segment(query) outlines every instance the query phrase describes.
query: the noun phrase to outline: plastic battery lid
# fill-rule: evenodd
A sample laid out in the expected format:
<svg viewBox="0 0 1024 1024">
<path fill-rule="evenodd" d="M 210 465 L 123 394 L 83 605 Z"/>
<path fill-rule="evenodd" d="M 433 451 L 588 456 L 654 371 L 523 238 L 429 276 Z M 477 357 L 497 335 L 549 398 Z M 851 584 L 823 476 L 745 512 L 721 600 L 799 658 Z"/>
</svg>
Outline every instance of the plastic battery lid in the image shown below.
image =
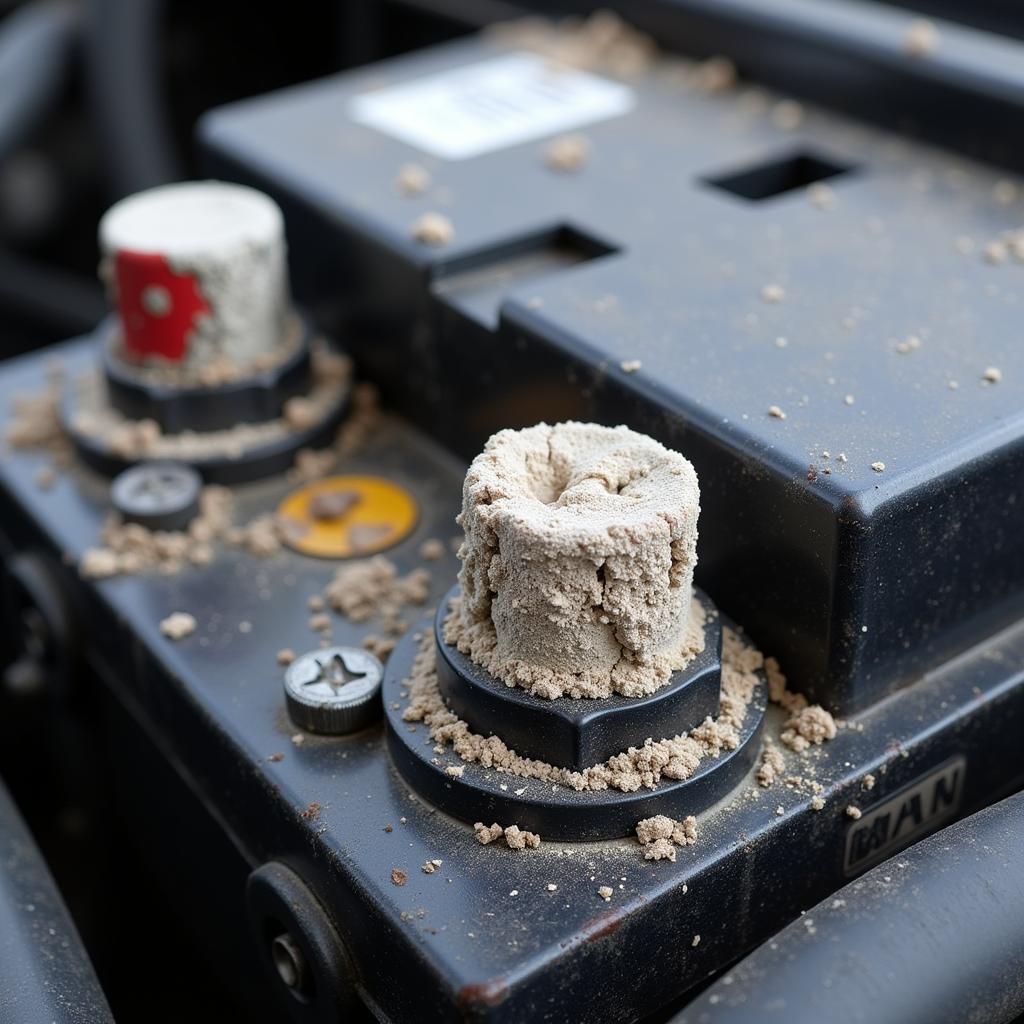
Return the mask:
<svg viewBox="0 0 1024 1024">
<path fill-rule="evenodd" d="M 283 236 L 284 226 L 280 209 L 267 195 L 249 187 L 217 181 L 171 183 L 119 200 L 101 219 L 99 233 L 102 248 L 108 252 L 127 251 L 157 253 L 172 259 L 209 255 L 245 244 L 272 245 Z"/>
</svg>

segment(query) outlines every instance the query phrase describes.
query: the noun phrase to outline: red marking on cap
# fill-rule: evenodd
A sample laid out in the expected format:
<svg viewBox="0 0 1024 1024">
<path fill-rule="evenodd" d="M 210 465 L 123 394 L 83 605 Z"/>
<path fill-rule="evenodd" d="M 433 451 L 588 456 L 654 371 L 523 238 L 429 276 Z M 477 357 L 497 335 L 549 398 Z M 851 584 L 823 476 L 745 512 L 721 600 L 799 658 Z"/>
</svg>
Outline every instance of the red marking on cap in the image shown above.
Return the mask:
<svg viewBox="0 0 1024 1024">
<path fill-rule="evenodd" d="M 164 256 L 122 250 L 117 253 L 115 265 L 119 311 L 122 325 L 125 348 L 128 354 L 138 357 L 159 356 L 172 361 L 180 361 L 186 355 L 189 334 L 194 328 L 197 315 L 212 312 L 201 291 L 198 279 L 194 275 L 174 273 Z M 147 306 L 144 297 L 148 292 L 165 300 L 166 309 L 154 311 L 152 299 Z"/>
</svg>

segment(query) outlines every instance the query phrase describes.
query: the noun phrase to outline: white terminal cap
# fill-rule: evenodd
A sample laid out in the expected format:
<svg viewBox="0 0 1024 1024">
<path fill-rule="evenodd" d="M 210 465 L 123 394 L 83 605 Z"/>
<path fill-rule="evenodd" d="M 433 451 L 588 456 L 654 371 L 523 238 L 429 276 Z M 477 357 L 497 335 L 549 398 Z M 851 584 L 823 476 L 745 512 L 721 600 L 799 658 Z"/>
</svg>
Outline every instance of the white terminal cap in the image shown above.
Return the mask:
<svg viewBox="0 0 1024 1024">
<path fill-rule="evenodd" d="M 283 217 L 277 204 L 263 193 L 246 186 L 216 181 L 204 181 L 169 184 L 132 195 L 116 203 L 100 220 L 100 245 L 108 253 L 124 250 L 163 255 L 169 259 L 194 258 L 246 244 L 271 244 L 284 236 Z"/>
<path fill-rule="evenodd" d="M 143 361 L 156 357 L 195 371 L 213 360 L 226 360 L 244 366 L 274 351 L 284 342 L 290 309 L 285 255 L 284 222 L 280 209 L 270 197 L 244 185 L 214 181 L 167 184 L 127 197 L 116 204 L 100 219 L 99 238 L 120 316 L 126 356 Z"/>
</svg>

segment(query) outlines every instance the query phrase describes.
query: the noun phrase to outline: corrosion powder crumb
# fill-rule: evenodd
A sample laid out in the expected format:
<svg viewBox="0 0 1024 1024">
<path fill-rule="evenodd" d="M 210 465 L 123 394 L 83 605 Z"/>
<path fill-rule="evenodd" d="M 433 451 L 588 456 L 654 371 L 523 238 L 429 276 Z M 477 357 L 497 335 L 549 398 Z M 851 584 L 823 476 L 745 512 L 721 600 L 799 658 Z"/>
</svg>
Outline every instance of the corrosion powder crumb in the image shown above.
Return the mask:
<svg viewBox="0 0 1024 1024">
<path fill-rule="evenodd" d="M 786 419 L 786 414 L 779 405 L 772 405 L 768 406 L 767 413 L 772 418 L 783 420 Z"/>
<path fill-rule="evenodd" d="M 909 57 L 920 58 L 925 57 L 934 52 L 939 40 L 938 28 L 931 22 L 924 19 L 918 19 L 911 22 L 903 37 L 903 52 Z"/>
<path fill-rule="evenodd" d="M 399 868 L 392 868 L 390 877 L 393 884 L 397 886 L 405 886 L 407 879 L 407 874 Z"/>
<path fill-rule="evenodd" d="M 895 347 L 896 351 L 901 354 L 907 354 L 920 348 L 922 344 L 920 337 L 913 335 L 908 335 L 907 338 L 897 343 Z"/>
<path fill-rule="evenodd" d="M 845 812 L 847 816 L 853 820 L 857 820 L 861 818 L 862 814 L 861 810 L 856 806 L 851 804 L 846 807 Z"/>
<path fill-rule="evenodd" d="M 826 184 L 818 182 L 809 186 L 807 190 L 807 197 L 812 206 L 820 210 L 830 210 L 835 204 L 836 198 L 834 190 Z"/>
<path fill-rule="evenodd" d="M 429 561 L 435 561 L 444 557 L 445 551 L 445 547 L 443 542 L 436 538 L 429 538 L 420 545 L 419 552 L 420 557 Z"/>
<path fill-rule="evenodd" d="M 443 215 L 435 212 L 429 212 L 424 214 L 415 221 L 412 227 L 412 235 L 414 239 L 426 245 L 435 246 L 444 246 L 450 244 L 454 237 L 454 228 L 450 219 Z"/>
<path fill-rule="evenodd" d="M 620 369 L 626 373 L 634 373 L 641 369 L 642 365 L 641 361 L 635 359 L 633 360 L 625 360 L 620 363 Z"/>
<path fill-rule="evenodd" d="M 1018 187 L 1014 182 L 1007 179 L 998 179 L 993 186 L 993 198 L 1000 205 L 1011 205 L 1017 200 L 1019 193 Z"/>
<path fill-rule="evenodd" d="M 994 384 L 1002 381 L 1002 373 L 1000 369 L 996 367 L 987 367 L 982 375 L 982 380 L 986 383 Z"/>
<path fill-rule="evenodd" d="M 557 884 L 551 883 L 546 884 L 546 890 L 549 892 L 556 892 L 558 888 Z"/>
<path fill-rule="evenodd" d="M 402 166 L 396 180 L 399 190 L 403 195 L 410 196 L 419 195 L 425 192 L 431 185 L 431 177 L 428 171 L 420 165 L 413 163 Z"/>
<path fill-rule="evenodd" d="M 810 806 L 813 811 L 819 811 L 823 809 L 825 805 L 824 799 L 820 796 L 816 795 L 810 800 Z"/>
<path fill-rule="evenodd" d="M 196 619 L 191 614 L 184 612 L 174 612 L 160 622 L 160 632 L 165 636 L 173 640 L 179 640 L 193 633 L 197 626 Z"/>
<path fill-rule="evenodd" d="M 562 172 L 574 172 L 579 170 L 585 165 L 589 155 L 589 142 L 584 136 L 577 134 L 571 134 L 554 139 L 546 148 L 544 152 L 544 162 L 548 168 Z"/>
<path fill-rule="evenodd" d="M 793 100 L 788 99 L 777 102 L 771 112 L 771 118 L 775 126 L 785 131 L 795 130 L 804 121 L 804 110 L 801 104 Z"/>
<path fill-rule="evenodd" d="M 876 472 L 880 473 L 884 471 L 886 467 L 884 462 L 880 461 L 876 461 L 871 464 L 871 469 Z"/>
<path fill-rule="evenodd" d="M 612 887 L 605 885 L 598 888 L 597 893 L 605 902 L 609 902 L 614 894 L 614 891 Z"/>
</svg>

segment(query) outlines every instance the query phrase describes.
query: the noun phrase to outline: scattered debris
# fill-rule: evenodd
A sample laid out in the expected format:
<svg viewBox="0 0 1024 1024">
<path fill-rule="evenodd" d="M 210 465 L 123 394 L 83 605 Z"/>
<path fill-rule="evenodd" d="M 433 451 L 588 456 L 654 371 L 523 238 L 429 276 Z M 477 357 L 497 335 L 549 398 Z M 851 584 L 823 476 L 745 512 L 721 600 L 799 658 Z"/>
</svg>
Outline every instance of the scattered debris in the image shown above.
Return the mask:
<svg viewBox="0 0 1024 1024">
<path fill-rule="evenodd" d="M 785 769 L 785 759 L 770 737 L 766 736 L 759 766 L 756 773 L 756 781 L 762 788 L 770 788 L 782 774 Z"/>
<path fill-rule="evenodd" d="M 422 559 L 429 561 L 434 561 L 439 560 L 445 556 L 445 544 L 439 539 L 435 538 L 431 538 L 424 541 L 419 548 L 419 554 Z"/>
<path fill-rule="evenodd" d="M 442 866 L 443 862 L 441 859 L 433 859 L 425 862 L 421 868 L 422 872 L 426 874 L 433 874 Z"/>
<path fill-rule="evenodd" d="M 497 24 L 488 29 L 489 34 L 507 44 L 530 49 L 547 57 L 555 67 L 560 65 L 601 72 L 622 79 L 633 79 L 649 71 L 657 57 L 657 45 L 651 37 L 635 29 L 610 10 L 597 10 L 583 20 L 566 19 L 557 24 L 542 18 L 528 17 Z"/>
<path fill-rule="evenodd" d="M 738 80 L 738 74 L 735 66 L 729 58 L 722 56 L 713 56 L 697 64 L 692 77 L 693 84 L 698 91 L 709 94 L 716 94 L 731 90 L 736 84 Z"/>
<path fill-rule="evenodd" d="M 993 265 L 1001 265 L 1007 262 L 1009 255 L 1009 249 L 1005 242 L 998 240 L 993 240 L 985 245 L 983 252 L 983 256 L 985 261 Z"/>
<path fill-rule="evenodd" d="M 549 892 L 555 892 L 558 888 L 557 884 L 553 883 L 548 883 L 546 886 L 546 890 Z"/>
<path fill-rule="evenodd" d="M 985 369 L 982 375 L 983 382 L 991 384 L 995 384 L 1001 382 L 1003 377 L 1002 372 L 999 368 L 993 366 Z"/>
<path fill-rule="evenodd" d="M 803 106 L 797 101 L 790 99 L 784 99 L 775 104 L 771 112 L 771 119 L 775 126 L 785 131 L 793 131 L 803 122 L 805 115 Z"/>
<path fill-rule="evenodd" d="M 70 458 L 70 447 L 63 430 L 60 415 L 61 392 L 59 378 L 50 381 L 46 390 L 40 394 L 14 395 L 11 405 L 11 416 L 5 435 L 6 442 L 13 448 L 18 449 L 44 448 L 64 456 L 64 465 Z"/>
<path fill-rule="evenodd" d="M 541 844 L 540 836 L 532 832 L 520 830 L 517 825 L 510 825 L 504 829 L 504 835 L 505 841 L 508 847 L 513 850 L 522 850 L 527 848 L 534 849 L 539 848 Z"/>
<path fill-rule="evenodd" d="M 876 783 L 875 775 L 868 773 L 862 778 L 862 785 L 865 790 L 869 791 L 873 789 Z"/>
<path fill-rule="evenodd" d="M 819 811 L 823 809 L 825 805 L 825 800 L 819 794 L 812 797 L 810 804 L 811 811 Z"/>
<path fill-rule="evenodd" d="M 547 167 L 560 172 L 575 172 L 579 170 L 586 164 L 590 150 L 590 144 L 585 136 L 578 134 L 571 134 L 561 136 L 551 141 L 546 147 L 544 153 L 544 160 Z"/>
<path fill-rule="evenodd" d="M 812 745 L 818 745 L 834 738 L 837 732 L 837 727 L 833 715 L 819 705 L 808 705 L 797 711 L 785 724 L 780 738 L 783 744 L 798 753 L 805 751 Z"/>
<path fill-rule="evenodd" d="M 85 551 L 79 563 L 79 574 L 86 579 L 102 579 L 117 575 L 120 571 L 120 564 L 117 553 L 109 549 L 103 548 L 92 548 Z"/>
<path fill-rule="evenodd" d="M 817 182 L 810 185 L 807 190 L 807 196 L 810 203 L 819 210 L 828 210 L 833 208 L 836 202 L 836 195 L 833 189 L 828 185 L 822 182 Z"/>
<path fill-rule="evenodd" d="M 285 667 L 291 664 L 296 658 L 296 654 L 294 650 L 290 648 L 283 648 L 277 652 L 276 659 L 278 665 Z"/>
<path fill-rule="evenodd" d="M 922 58 L 931 55 L 935 50 L 939 42 L 939 33 L 937 28 L 932 22 L 925 19 L 915 19 L 908 27 L 903 37 L 902 51 L 908 56 L 915 58 Z"/>
<path fill-rule="evenodd" d="M 877 473 L 881 473 L 885 471 L 886 466 L 884 462 L 880 461 L 876 461 L 871 463 L 871 469 Z"/>
<path fill-rule="evenodd" d="M 416 240 L 426 245 L 438 247 L 450 244 L 454 237 L 454 227 L 449 218 L 442 214 L 434 212 L 429 212 L 424 214 L 415 221 L 411 229 L 412 237 Z"/>
<path fill-rule="evenodd" d="M 342 489 L 317 492 L 309 502 L 309 512 L 316 520 L 328 520 L 340 518 L 361 502 L 361 495 L 354 490 Z"/>
<path fill-rule="evenodd" d="M 861 818 L 862 814 L 861 810 L 855 805 L 851 804 L 846 807 L 845 812 L 848 817 L 854 820 L 857 820 Z"/>
<path fill-rule="evenodd" d="M 354 622 L 361 623 L 376 619 L 382 623 L 382 631 L 363 637 L 362 645 L 383 660 L 389 655 L 408 624 L 402 613 L 406 606 L 426 604 L 430 589 L 430 573 L 422 567 L 413 570 L 404 577 L 400 576 L 394 563 L 384 556 L 376 556 L 371 559 L 353 562 L 339 568 L 325 590 L 323 598 L 316 598 L 317 608 L 329 604 L 332 609 Z M 311 617 L 310 624 L 314 630 L 331 628 L 329 615 L 321 614 Z M 310 607 L 314 607 L 314 599 L 310 598 Z"/>
<path fill-rule="evenodd" d="M 167 575 L 176 574 L 188 565 L 207 565 L 214 559 L 213 543 L 229 533 L 233 502 L 231 492 L 226 488 L 210 484 L 201 491 L 199 513 L 188 526 L 187 531 L 152 531 L 139 524 L 125 522 L 115 513 L 107 518 L 101 534 L 102 546 L 85 550 L 79 564 L 79 573 L 85 578 L 97 579 L 116 575 L 155 571 Z"/>
<path fill-rule="evenodd" d="M 763 301 L 773 304 L 781 303 L 786 297 L 786 291 L 782 286 L 776 283 L 771 283 L 764 286 L 761 290 L 761 297 Z"/>
<path fill-rule="evenodd" d="M 430 173 L 420 164 L 410 163 L 401 167 L 397 176 L 396 181 L 399 190 L 403 195 L 410 196 L 420 195 L 428 190 L 432 182 Z"/>
<path fill-rule="evenodd" d="M 194 616 L 186 612 L 175 612 L 162 620 L 159 627 L 162 634 L 173 640 L 179 640 L 193 633 L 197 627 L 197 622 Z"/>
<path fill-rule="evenodd" d="M 695 816 L 689 816 L 680 822 L 674 820 L 664 815 L 658 815 L 651 818 L 641 820 L 636 827 L 637 840 L 644 848 L 644 857 L 648 860 L 658 860 L 667 859 L 674 862 L 676 858 L 676 846 L 694 845 L 698 837 Z"/>
<path fill-rule="evenodd" d="M 306 397 L 302 396 L 294 396 L 285 402 L 282 409 L 282 416 L 287 425 L 297 432 L 311 430 L 320 420 L 320 413 L 315 404 Z"/>
<path fill-rule="evenodd" d="M 906 354 L 919 349 L 922 345 L 922 340 L 917 335 L 908 335 L 907 338 L 897 343 L 895 346 L 896 351 L 901 354 Z"/>
<path fill-rule="evenodd" d="M 390 875 L 391 881 L 393 884 L 400 887 L 405 885 L 407 881 L 407 876 L 406 872 L 398 868 L 393 868 Z"/>
<path fill-rule="evenodd" d="M 477 840 L 483 845 L 487 845 L 504 835 L 502 826 L 497 823 L 487 826 L 480 822 L 478 822 L 473 825 Z"/>
<path fill-rule="evenodd" d="M 772 405 L 768 406 L 767 413 L 772 418 L 783 420 L 786 419 L 786 414 L 779 405 Z"/>
<path fill-rule="evenodd" d="M 301 812 L 300 816 L 305 820 L 314 821 L 318 819 L 322 810 L 322 804 L 315 801 L 309 803 L 305 809 Z"/>
<path fill-rule="evenodd" d="M 603 885 L 597 889 L 597 893 L 605 902 L 609 902 L 614 894 L 614 890 L 611 886 Z"/>
<path fill-rule="evenodd" d="M 620 368 L 623 372 L 631 374 L 640 370 L 642 366 L 642 362 L 637 359 L 632 360 L 625 360 L 620 363 Z"/>
<path fill-rule="evenodd" d="M 503 837 L 509 849 L 520 851 L 526 849 L 535 849 L 541 847 L 541 839 L 539 835 L 531 832 L 522 830 L 516 825 L 511 825 L 504 828 L 497 823 L 487 826 L 480 822 L 476 822 L 474 828 L 477 839 L 483 846 Z"/>
</svg>

